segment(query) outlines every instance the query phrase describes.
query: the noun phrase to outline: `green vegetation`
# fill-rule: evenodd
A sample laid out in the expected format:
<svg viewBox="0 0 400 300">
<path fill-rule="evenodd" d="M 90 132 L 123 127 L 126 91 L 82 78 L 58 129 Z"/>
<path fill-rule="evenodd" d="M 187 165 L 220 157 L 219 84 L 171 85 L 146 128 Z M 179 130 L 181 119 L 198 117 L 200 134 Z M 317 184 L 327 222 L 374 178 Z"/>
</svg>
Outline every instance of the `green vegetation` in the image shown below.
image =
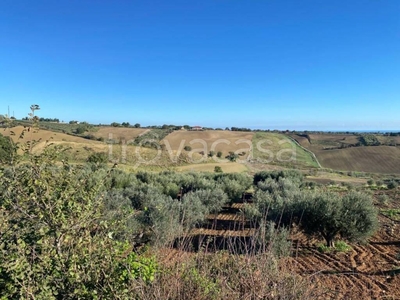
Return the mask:
<svg viewBox="0 0 400 300">
<path fill-rule="evenodd" d="M 93 172 L 66 164 L 58 168 L 54 168 L 57 152 L 46 152 L 40 156 L 34 156 L 30 162 L 14 169 L 4 169 L 0 177 L 1 194 L 0 201 L 0 246 L 0 298 L 5 299 L 69 299 L 128 298 L 135 290 L 139 279 L 149 283 L 153 280 L 157 267 L 153 258 L 138 255 L 131 251 L 129 239 L 131 230 L 127 225 L 131 214 L 129 209 L 118 207 L 111 212 L 119 218 L 110 218 L 111 210 L 107 212 L 102 195 L 102 189 L 107 173 L 103 172 Z"/>
<path fill-rule="evenodd" d="M 214 171 L 214 172 L 218 173 L 222 173 L 223 171 L 221 167 L 219 166 L 215 166 Z"/>
<path fill-rule="evenodd" d="M 256 132 L 253 137 L 252 143 L 253 145 L 253 159 L 270 164 L 274 164 L 294 167 L 318 167 L 318 165 L 311 153 L 302 148 L 291 139 L 283 134 L 267 132 Z"/>
<path fill-rule="evenodd" d="M 227 158 L 229 161 L 234 162 L 239 158 L 239 155 L 231 151 L 225 158 Z"/>
<path fill-rule="evenodd" d="M 88 163 L 101 164 L 106 164 L 108 161 L 109 160 L 108 155 L 107 153 L 103 153 L 99 152 L 97 153 L 93 153 L 89 155 L 87 161 Z"/>
<path fill-rule="evenodd" d="M 400 209 L 382 209 L 381 208 L 380 213 L 394 220 L 399 221 L 400 221 Z"/>
<path fill-rule="evenodd" d="M 398 183 L 396 181 L 392 180 L 387 184 L 387 188 L 390 189 L 396 189 L 398 187 Z"/>
<path fill-rule="evenodd" d="M 10 137 L 6 137 L 0 134 L 0 163 L 6 164 L 12 162 L 14 157 L 16 153 L 16 149 L 14 144 L 13 144 L 11 139 Z"/>
<path fill-rule="evenodd" d="M 289 176 L 285 177 L 274 174 L 272 177 L 262 173 L 254 176 L 257 187 L 254 197 L 255 207 L 247 207 L 246 213 L 249 218 L 259 223 L 268 220 L 272 221 L 281 226 L 288 226 L 294 223 L 298 225 L 306 234 L 320 236 L 325 239 L 327 247 L 334 247 L 334 241 L 337 236 L 353 241 L 363 241 L 374 233 L 377 227 L 378 222 L 377 217 L 377 210 L 374 208 L 372 198 L 367 195 L 351 191 L 344 195 L 317 189 L 310 191 L 301 190 L 301 181 L 299 181 L 299 177 L 295 174 L 293 182 Z"/>
<path fill-rule="evenodd" d="M 360 145 L 367 146 L 377 146 L 381 145 L 381 144 L 375 135 L 369 134 L 367 135 L 362 135 L 359 137 L 359 141 Z"/>
<path fill-rule="evenodd" d="M 174 130 L 172 129 L 152 129 L 146 133 L 136 137 L 133 144 L 135 145 L 139 145 L 145 147 L 152 148 L 156 148 L 160 147 L 160 143 L 159 142 L 163 139 L 170 133 Z"/>
<path fill-rule="evenodd" d="M 337 194 L 322 192 L 315 195 L 308 201 L 304 205 L 304 213 L 299 223 L 301 228 L 307 233 L 312 235 L 318 233 L 325 239 L 328 247 L 334 246 L 334 238 L 339 235 L 351 241 L 364 241 L 374 233 L 378 225 L 377 212 L 373 205 L 372 198 L 367 195 L 354 192 L 350 192 L 343 196 Z"/>
<path fill-rule="evenodd" d="M 146 167 L 130 172 L 107 166 L 108 155 L 102 147 L 95 150 L 86 146 L 82 165 L 69 163 L 64 148 L 56 145 L 44 147 L 43 152 L 33 152 L 30 145 L 18 145 L 25 155 L 15 156 L 15 147 L 10 138 L 0 136 L 0 299 L 258 299 L 295 299 L 316 298 L 308 280 L 292 273 L 283 267 L 282 257 L 291 255 L 293 250 L 290 229 L 295 228 L 312 237 L 324 238 L 326 243 L 316 245 L 317 250 L 324 252 L 346 252 L 352 250 L 347 241 L 365 241 L 377 229 L 377 213 L 370 195 L 348 190 L 347 184 L 324 185 L 304 180 L 303 172 L 297 170 L 261 171 L 251 176 L 246 173 L 223 173 L 220 164 L 210 164 L 209 173 L 183 173 L 167 170 L 157 173 Z M 274 158 L 286 158 L 295 148 L 296 159 L 290 166 L 306 167 L 314 176 L 318 175 L 311 155 L 280 133 L 256 133 L 253 142 L 256 146 L 261 139 L 270 138 L 270 143 L 260 145 L 272 153 L 260 151 L 259 159 L 267 159 L 267 155 L 273 153 Z M 136 138 L 135 143 L 153 147 L 172 129 L 166 124 L 164 129 L 154 128 Z M 239 220 L 240 230 L 230 231 L 224 211 L 235 211 L 228 216 Z M 400 220 L 399 209 L 386 208 L 379 211 L 393 220 Z M 204 235 L 205 242 L 200 241 L 199 232 L 213 231 L 220 226 L 227 236 Z M 397 188 L 398 179 L 388 176 L 384 182 L 391 188 Z M 225 240 L 229 247 L 210 249 L 207 245 L 218 244 L 219 238 Z M 390 200 L 384 192 L 376 197 L 380 204 L 388 205 Z M 245 237 L 227 238 L 228 234 L 240 232 L 250 231 Z M 365 185 L 367 178 L 380 178 L 368 176 L 356 188 L 372 193 Z M 84 129 L 93 130 L 82 123 L 67 125 Z M 227 157 L 234 162 L 239 156 L 231 151 Z M 37 108 L 33 107 L 30 122 L 37 122 L 34 113 Z M 286 166 L 289 162 L 275 160 L 271 163 Z M 155 153 L 155 149 L 145 149 L 142 155 Z M 222 157 L 221 151 L 207 155 Z M 224 163 L 224 169 L 236 163 Z M 375 187 L 374 181 L 370 179 L 368 185 Z M 121 126 L 131 126 L 126 121 Z"/>
<path fill-rule="evenodd" d="M 338 252 L 344 252 L 344 253 L 349 251 L 352 249 L 346 242 L 342 241 L 337 241 L 334 246 L 335 247 L 328 247 L 327 245 L 323 244 L 318 244 L 317 246 L 317 250 L 320 252 L 324 253 L 328 253 L 333 251 Z"/>
</svg>

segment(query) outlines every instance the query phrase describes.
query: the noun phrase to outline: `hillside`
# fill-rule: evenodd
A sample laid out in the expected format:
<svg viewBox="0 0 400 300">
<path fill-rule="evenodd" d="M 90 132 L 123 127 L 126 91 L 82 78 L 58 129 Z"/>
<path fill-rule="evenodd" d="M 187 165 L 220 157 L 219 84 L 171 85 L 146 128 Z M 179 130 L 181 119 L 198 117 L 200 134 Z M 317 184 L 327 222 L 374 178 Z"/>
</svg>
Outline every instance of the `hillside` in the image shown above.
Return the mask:
<svg viewBox="0 0 400 300">
<path fill-rule="evenodd" d="M 93 132 L 93 134 L 96 138 L 111 139 L 119 141 L 122 140 L 128 141 L 133 140 L 138 136 L 143 134 L 149 130 L 147 129 L 137 128 L 117 127 L 105 126 L 103 127 L 99 127 L 97 131 Z"/>
<path fill-rule="evenodd" d="M 399 146 L 388 146 L 384 145 L 378 146 L 369 146 L 347 147 L 350 145 L 355 145 L 359 140 L 359 136 L 352 134 L 311 134 L 307 135 L 291 135 L 298 143 L 315 154 L 322 167 L 338 170 L 391 174 L 400 174 L 400 150 Z M 377 136 L 378 140 L 385 143 L 398 142 L 398 137 Z"/>
<path fill-rule="evenodd" d="M 108 149 L 105 143 L 76 136 L 42 129 L 32 129 L 28 131 L 28 128 L 24 128 L 23 126 L 18 126 L 8 129 L 3 129 L 0 133 L 5 136 L 11 136 L 14 142 L 24 144 L 31 141 L 35 141 L 31 150 L 35 153 L 42 151 L 48 144 L 58 145 L 62 145 L 70 149 L 65 153 L 69 158 L 75 161 L 84 161 L 90 153 L 97 152 L 104 152 Z M 25 129 L 25 131 L 21 139 L 21 134 Z"/>
<path fill-rule="evenodd" d="M 250 147 L 254 133 L 250 132 L 228 131 L 192 131 L 180 130 L 173 132 L 161 141 L 166 147 L 166 149 L 170 149 L 175 152 L 182 150 L 186 146 L 190 146 L 193 150 L 203 148 L 207 154 L 211 150 L 216 152 L 221 151 L 225 157 L 230 151 L 234 152 L 243 149 L 242 151 L 246 153 L 245 157 L 247 157 L 251 147 Z"/>
<path fill-rule="evenodd" d="M 390 173 L 400 174 L 400 147 L 382 146 L 371 146 L 369 147 L 356 147 L 343 149 L 327 150 L 321 150 L 315 152 L 322 166 L 333 169 L 342 170 L 366 172 L 377 173 Z"/>
</svg>

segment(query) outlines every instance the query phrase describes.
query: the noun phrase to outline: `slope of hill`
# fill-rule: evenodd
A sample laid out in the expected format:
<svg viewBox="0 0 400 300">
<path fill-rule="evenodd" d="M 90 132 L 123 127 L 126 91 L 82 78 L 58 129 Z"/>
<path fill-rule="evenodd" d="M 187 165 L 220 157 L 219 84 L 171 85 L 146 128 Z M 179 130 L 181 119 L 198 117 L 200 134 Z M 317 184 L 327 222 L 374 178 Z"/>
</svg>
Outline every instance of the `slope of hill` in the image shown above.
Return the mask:
<svg viewBox="0 0 400 300">
<path fill-rule="evenodd" d="M 355 145 L 359 139 L 358 135 L 348 134 L 311 134 L 307 136 L 297 135 L 290 136 L 303 146 L 313 152 L 323 167 L 338 170 L 354 171 L 391 174 L 400 174 L 400 150 L 399 146 L 362 146 L 345 148 L 348 145 Z M 396 142 L 398 141 L 397 137 L 392 137 L 378 136 L 378 138 L 387 142 L 391 139 Z"/>
<path fill-rule="evenodd" d="M 32 151 L 35 153 L 41 152 L 48 144 L 58 145 L 62 145 L 69 149 L 65 154 L 69 158 L 74 161 L 84 161 L 90 153 L 97 152 L 104 152 L 108 149 L 105 143 L 80 137 L 52 131 L 40 129 L 35 129 L 33 128 L 29 129 L 22 126 L 17 126 L 15 127 L 1 130 L 0 133 L 5 136 L 10 136 L 14 142 L 24 144 L 28 142 L 33 141 Z"/>
<path fill-rule="evenodd" d="M 400 174 L 400 147 L 384 146 L 370 146 L 368 147 L 356 147 L 343 149 L 327 150 L 322 150 L 315 152 L 321 164 L 325 167 L 340 170 L 358 171 L 376 173 L 391 173 Z"/>
<path fill-rule="evenodd" d="M 138 136 L 143 134 L 149 130 L 147 129 L 138 128 L 116 127 L 106 126 L 104 127 L 99 127 L 97 131 L 93 132 L 93 135 L 98 138 L 103 138 L 104 140 L 109 139 L 120 141 L 121 140 L 129 141 L 133 140 Z"/>
<path fill-rule="evenodd" d="M 230 151 L 234 152 L 243 149 L 242 151 L 246 153 L 246 157 L 248 156 L 251 146 L 252 140 L 254 133 L 250 132 L 228 131 L 192 131 L 180 130 L 173 132 L 163 139 L 162 143 L 165 145 L 167 150 L 170 149 L 175 152 L 179 150 L 183 151 L 184 146 L 189 146 L 193 149 L 204 149 L 204 152 L 207 153 L 212 150 L 216 152 L 221 151 L 224 156 L 229 154 Z"/>
</svg>

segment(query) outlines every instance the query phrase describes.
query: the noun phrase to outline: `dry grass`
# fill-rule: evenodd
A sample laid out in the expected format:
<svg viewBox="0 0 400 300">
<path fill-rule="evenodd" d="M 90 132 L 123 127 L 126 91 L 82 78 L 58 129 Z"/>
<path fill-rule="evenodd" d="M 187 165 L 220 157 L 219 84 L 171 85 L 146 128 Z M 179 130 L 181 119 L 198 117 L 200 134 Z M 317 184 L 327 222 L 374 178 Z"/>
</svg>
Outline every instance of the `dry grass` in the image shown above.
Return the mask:
<svg viewBox="0 0 400 300">
<path fill-rule="evenodd" d="M 249 171 L 246 165 L 234 162 L 230 162 L 228 163 L 214 163 L 196 164 L 192 164 L 185 166 L 179 167 L 178 166 L 177 171 L 185 172 L 189 171 L 202 172 L 214 172 L 214 168 L 217 166 L 221 167 L 223 172 L 228 173 L 237 173 Z"/>
<path fill-rule="evenodd" d="M 332 182 L 341 183 L 348 183 L 357 185 L 361 185 L 366 184 L 368 179 L 364 178 L 359 178 L 348 176 L 343 175 L 335 173 L 323 172 L 317 172 L 317 173 L 314 177 L 314 175 L 310 176 L 306 176 L 307 179 L 310 180 L 322 183 L 328 183 Z"/>
<path fill-rule="evenodd" d="M 234 152 L 241 149 L 249 155 L 250 146 L 244 143 L 240 143 L 241 140 L 247 140 L 251 144 L 254 133 L 250 132 L 222 131 L 189 131 L 181 130 L 179 131 L 175 131 L 167 136 L 162 142 L 166 145 L 169 144 L 172 151 L 176 152 L 186 146 L 190 146 L 193 150 L 202 148 L 205 153 L 208 153 L 212 148 L 213 143 L 215 143 L 215 149 L 212 149 L 216 152 L 221 151 L 225 157 L 230 151 Z M 206 149 L 203 149 L 203 145 L 197 140 L 203 140 L 206 144 Z"/>
<path fill-rule="evenodd" d="M 141 285 L 138 289 L 137 299 L 150 300 L 167 299 L 188 300 L 207 300 L 275 299 L 290 300 L 301 299 L 315 299 L 317 295 L 315 288 L 307 279 L 293 273 L 281 263 L 267 254 L 248 256 L 244 256 L 222 252 L 212 253 L 202 252 L 189 254 L 181 251 L 170 250 L 157 253 L 161 271 L 150 286 Z"/>
<path fill-rule="evenodd" d="M 27 129 L 22 126 L 17 126 L 12 128 L 2 130 L 0 133 L 5 136 L 11 136 L 14 142 L 20 142 L 24 143 L 33 140 L 43 142 L 68 142 L 88 144 L 101 144 L 101 142 L 85 139 L 84 138 L 66 134 L 47 130 L 39 129 L 31 129 L 28 133 Z M 23 139 L 19 139 L 20 135 L 25 129 L 25 133 Z"/>
<path fill-rule="evenodd" d="M 339 143 L 350 144 L 356 144 L 358 141 L 358 136 L 351 134 L 311 134 L 309 135 L 312 144 L 317 144 L 320 142 L 325 143 L 323 142 L 338 143 L 339 146 L 341 144 Z"/>
<path fill-rule="evenodd" d="M 148 131 L 148 129 L 136 128 L 114 127 L 108 126 L 106 127 L 101 127 L 95 132 L 93 134 L 95 137 L 100 138 L 100 137 L 106 140 L 110 138 L 116 140 L 123 140 L 127 141 L 135 139 L 138 136 L 143 134 Z"/>
</svg>

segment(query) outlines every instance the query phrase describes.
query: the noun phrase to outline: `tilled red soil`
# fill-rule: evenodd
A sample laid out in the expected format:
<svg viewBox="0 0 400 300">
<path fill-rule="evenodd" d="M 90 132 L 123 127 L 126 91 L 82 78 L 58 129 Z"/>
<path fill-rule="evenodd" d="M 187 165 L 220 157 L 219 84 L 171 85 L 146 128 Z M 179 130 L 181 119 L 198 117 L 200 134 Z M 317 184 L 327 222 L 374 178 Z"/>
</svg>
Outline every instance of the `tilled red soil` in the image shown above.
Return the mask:
<svg viewBox="0 0 400 300">
<path fill-rule="evenodd" d="M 379 221 L 383 225 L 390 225 L 391 229 L 389 233 L 386 226 L 381 226 L 381 229 L 365 245 L 351 244 L 352 250 L 346 253 L 320 253 L 314 243 L 299 234 L 296 236 L 297 240 L 294 246 L 296 247 L 294 256 L 288 259 L 288 266 L 297 273 L 310 278 L 310 282 L 318 286 L 320 290 L 326 292 L 320 299 L 400 299 L 400 263 L 398 255 L 400 251 L 400 226 L 382 216 Z"/>
<path fill-rule="evenodd" d="M 400 222 L 380 214 L 379 216 L 380 226 L 378 232 L 364 244 L 350 244 L 352 249 L 345 253 L 334 252 L 324 253 L 318 251 L 317 244 L 325 242 L 321 240 L 311 239 L 300 232 L 291 234 L 293 256 L 282 260 L 286 268 L 309 279 L 310 285 L 317 286 L 320 296 L 315 299 L 400 299 Z M 237 203 L 216 215 L 209 216 L 209 224 L 201 228 L 197 228 L 192 232 L 193 236 L 202 236 L 226 238 L 238 237 L 238 239 L 251 236 L 255 231 L 244 225 L 243 219 L 239 213 L 244 204 Z M 391 204 L 392 208 L 400 208 L 400 197 L 397 192 L 386 192 L 392 200 Z"/>
<path fill-rule="evenodd" d="M 351 244 L 352 250 L 346 253 L 320 253 L 317 249 L 315 240 L 308 239 L 300 233 L 292 236 L 296 240 L 294 244 L 295 250 L 294 256 L 288 259 L 288 264 L 298 273 L 309 277 L 311 282 L 327 293 L 319 299 L 400 299 L 400 222 L 380 214 L 379 219 L 380 226 L 378 232 L 368 240 L 367 244 Z M 384 191 L 392 199 L 391 208 L 400 208 L 400 198 L 397 191 Z M 383 192 L 375 192 L 380 195 Z"/>
</svg>

